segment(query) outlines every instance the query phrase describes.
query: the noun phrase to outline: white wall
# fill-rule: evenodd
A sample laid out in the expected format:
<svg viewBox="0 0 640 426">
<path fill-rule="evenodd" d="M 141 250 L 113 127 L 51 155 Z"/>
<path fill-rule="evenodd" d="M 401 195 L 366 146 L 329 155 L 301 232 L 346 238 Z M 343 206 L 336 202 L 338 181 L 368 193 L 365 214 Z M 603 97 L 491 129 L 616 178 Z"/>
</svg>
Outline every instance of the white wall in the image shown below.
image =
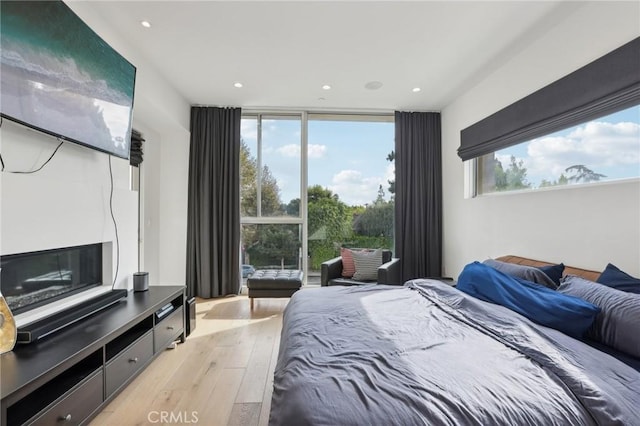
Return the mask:
<svg viewBox="0 0 640 426">
<path fill-rule="evenodd" d="M 142 132 L 146 140 L 144 147 L 145 155 L 141 171 L 142 190 L 141 195 L 142 216 L 141 240 L 143 247 L 140 268 L 150 272 L 150 284 L 184 284 L 186 249 L 186 211 L 189 135 L 189 103 L 145 61 L 144 56 L 118 37 L 116 30 L 105 24 L 90 2 L 73 2 L 68 5 L 95 31 L 121 54 L 137 67 L 136 88 L 134 103 L 134 127 Z M 66 142 L 51 162 L 39 173 L 32 175 L 0 174 L 0 253 L 6 254 L 105 241 L 114 241 L 113 249 L 115 258 L 115 233 L 109 211 L 109 174 L 108 155 Z M 120 260 L 117 288 L 132 288 L 132 274 L 138 270 L 138 192 L 130 191 L 128 161 L 112 157 L 114 180 L 114 208 L 120 240 Z M 0 131 L 0 149 L 8 170 L 25 170 L 43 162 L 58 144 L 55 138 L 25 128 L 5 120 Z"/>
<path fill-rule="evenodd" d="M 640 6 L 637 2 L 615 3 L 603 2 L 585 3 L 574 13 L 527 45 L 486 79 L 448 105 L 442 112 L 444 209 L 444 274 L 456 277 L 467 262 L 511 254 L 602 271 L 609 261 L 636 277 L 640 275 L 640 182 L 606 183 L 527 193 L 501 194 L 464 199 L 464 165 L 455 152 L 461 143 L 459 131 L 603 55 L 640 35 Z"/>
<path fill-rule="evenodd" d="M 1 143 L 0 148 L 6 167 L 5 172 L 0 174 L 0 253 L 8 254 L 102 242 L 113 242 L 113 274 L 116 268 L 116 257 L 115 230 L 109 210 L 110 183 L 108 155 L 66 141 L 51 161 L 40 171 L 34 174 L 13 174 L 6 172 L 32 170 L 43 163 L 57 147 L 58 141 L 54 138 L 18 125 L 7 120 L 3 120 L 0 136 Z M 132 284 L 131 274 L 137 270 L 137 193 L 129 190 L 129 161 L 113 157 L 112 164 L 114 183 L 113 209 L 117 224 L 120 243 L 120 260 L 116 288 L 130 288 Z"/>
<path fill-rule="evenodd" d="M 165 133 L 161 150 L 161 176 L 158 182 L 160 187 L 159 212 L 160 217 L 159 254 L 160 263 L 159 268 L 160 282 L 164 284 L 184 284 L 186 275 L 187 215 L 189 152 L 189 132 L 181 130 Z"/>
<path fill-rule="evenodd" d="M 118 36 L 117 29 L 106 24 L 92 2 L 68 2 L 69 6 L 97 33 L 137 67 L 136 86 L 134 105 L 134 128 L 142 132 L 145 139 L 141 178 L 142 185 L 141 196 L 142 215 L 141 240 L 143 252 L 141 258 L 141 269 L 149 273 L 150 285 L 181 285 L 185 284 L 186 266 L 187 188 L 188 166 L 190 105 L 146 60 L 143 54 Z"/>
</svg>

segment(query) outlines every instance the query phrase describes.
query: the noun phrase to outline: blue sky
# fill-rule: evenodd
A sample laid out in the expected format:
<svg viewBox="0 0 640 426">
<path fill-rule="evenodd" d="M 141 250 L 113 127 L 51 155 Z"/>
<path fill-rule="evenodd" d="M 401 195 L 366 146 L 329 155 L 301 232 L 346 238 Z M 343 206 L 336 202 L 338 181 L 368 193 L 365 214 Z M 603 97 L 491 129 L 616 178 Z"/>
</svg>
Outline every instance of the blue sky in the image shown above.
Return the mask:
<svg viewBox="0 0 640 426">
<path fill-rule="evenodd" d="M 640 105 L 626 110 L 540 138 L 498 151 L 496 155 L 505 167 L 511 155 L 523 160 L 528 171 L 527 180 L 536 188 L 542 179 L 556 180 L 571 165 L 583 164 L 595 172 L 606 175 L 606 180 L 620 179 L 640 176 Z"/>
<path fill-rule="evenodd" d="M 376 199 L 379 185 L 383 185 L 388 200 L 388 180 L 393 178 L 393 164 L 386 160 L 387 155 L 394 149 L 394 122 L 366 122 L 309 120 L 308 139 L 308 182 L 309 186 L 317 184 L 330 189 L 339 196 L 341 200 L 350 205 L 363 205 Z M 278 181 L 283 203 L 300 197 L 300 122 L 296 120 L 271 120 L 264 117 L 263 122 L 263 164 L 267 164 Z M 255 120 L 243 120 L 242 131 L 243 139 L 255 157 L 257 147 Z"/>
<path fill-rule="evenodd" d="M 543 178 L 550 181 L 556 180 L 570 165 L 583 164 L 595 172 L 607 175 L 606 180 L 640 176 L 640 105 L 599 119 L 496 152 L 505 167 L 511 155 L 524 161 L 524 165 L 528 170 L 527 179 L 536 188 Z M 394 122 L 369 122 L 316 120 L 310 119 L 308 132 L 309 142 L 308 185 L 318 184 L 338 194 L 341 200 L 350 205 L 364 205 L 376 199 L 379 185 L 383 185 L 388 200 L 388 180 L 394 179 L 394 165 L 385 159 L 394 148 Z M 301 127 L 300 120 L 283 117 L 277 119 L 263 118 L 263 164 L 267 164 L 278 182 L 283 203 L 300 197 L 300 153 Z M 242 119 L 242 137 L 255 158 L 257 151 L 257 132 L 255 119 Z"/>
</svg>

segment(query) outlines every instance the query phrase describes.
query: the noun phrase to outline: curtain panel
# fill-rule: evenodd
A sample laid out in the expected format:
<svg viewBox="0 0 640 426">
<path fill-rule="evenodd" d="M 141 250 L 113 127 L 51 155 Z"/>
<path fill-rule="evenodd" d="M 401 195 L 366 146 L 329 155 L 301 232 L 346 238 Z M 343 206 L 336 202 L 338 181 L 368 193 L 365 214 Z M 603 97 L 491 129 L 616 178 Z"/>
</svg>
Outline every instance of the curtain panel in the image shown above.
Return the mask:
<svg viewBox="0 0 640 426">
<path fill-rule="evenodd" d="M 639 37 L 568 75 L 552 83 L 461 131 L 461 144 L 458 150 L 459 157 L 463 160 L 469 160 L 486 154 L 576 125 L 640 104 L 640 37 Z"/>
<path fill-rule="evenodd" d="M 441 122 L 440 113 L 426 112 L 401 112 L 395 111 L 395 157 L 396 179 L 395 210 L 395 233 L 396 255 L 400 260 L 402 281 L 416 278 L 441 276 L 442 258 L 442 171 L 441 148 Z"/>
<path fill-rule="evenodd" d="M 241 108 L 192 107 L 190 128 L 191 134 L 190 142 L 188 188 L 187 263 L 186 279 L 188 296 L 196 296 L 208 298 L 238 293 L 240 288 L 239 263 L 240 231 L 240 191 L 239 187 L 240 175 L 240 134 Z"/>
</svg>

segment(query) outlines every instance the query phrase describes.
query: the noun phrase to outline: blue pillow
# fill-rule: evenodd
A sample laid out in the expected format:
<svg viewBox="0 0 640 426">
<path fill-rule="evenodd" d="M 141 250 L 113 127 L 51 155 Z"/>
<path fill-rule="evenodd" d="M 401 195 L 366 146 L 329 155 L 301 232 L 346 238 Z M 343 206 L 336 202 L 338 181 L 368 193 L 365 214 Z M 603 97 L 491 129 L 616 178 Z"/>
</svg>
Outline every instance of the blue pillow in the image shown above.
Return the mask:
<svg viewBox="0 0 640 426">
<path fill-rule="evenodd" d="M 562 278 L 565 266 L 562 262 L 561 264 L 555 265 L 544 266 L 536 267 L 540 270 L 545 273 L 548 277 L 552 279 L 554 283 L 558 286 L 560 285 L 560 281 Z"/>
<path fill-rule="evenodd" d="M 578 298 L 560 293 L 540 285 L 508 275 L 491 267 L 477 262 L 466 265 L 458 279 L 457 289 L 485 301 L 495 303 L 506 307 L 539 324 L 553 328 L 573 337 L 582 338 L 593 322 L 600 310 L 597 306 Z"/>
<path fill-rule="evenodd" d="M 622 271 L 610 262 L 597 280 L 598 283 L 623 291 L 633 293 L 640 294 L 640 279 L 633 277 Z"/>
<path fill-rule="evenodd" d="M 567 276 L 558 291 L 562 293 L 578 297 L 598 306 L 601 310 L 594 323 L 587 333 L 587 337 L 635 357 L 640 358 L 640 295 L 628 293 L 574 276 Z"/>
</svg>

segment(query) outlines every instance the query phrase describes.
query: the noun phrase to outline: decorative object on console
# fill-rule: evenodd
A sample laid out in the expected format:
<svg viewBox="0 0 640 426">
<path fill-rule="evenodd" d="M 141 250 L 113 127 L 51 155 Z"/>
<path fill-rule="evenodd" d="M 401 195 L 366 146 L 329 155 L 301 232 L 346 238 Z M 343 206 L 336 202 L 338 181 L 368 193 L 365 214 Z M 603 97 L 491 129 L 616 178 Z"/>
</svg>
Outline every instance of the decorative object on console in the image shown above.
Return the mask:
<svg viewBox="0 0 640 426">
<path fill-rule="evenodd" d="M 0 354 L 11 351 L 16 344 L 17 336 L 16 324 L 10 309 L 0 290 Z"/>
<path fill-rule="evenodd" d="M 149 290 L 148 289 L 148 272 L 137 272 L 133 274 L 133 287 L 135 292 L 140 292 Z"/>
</svg>

